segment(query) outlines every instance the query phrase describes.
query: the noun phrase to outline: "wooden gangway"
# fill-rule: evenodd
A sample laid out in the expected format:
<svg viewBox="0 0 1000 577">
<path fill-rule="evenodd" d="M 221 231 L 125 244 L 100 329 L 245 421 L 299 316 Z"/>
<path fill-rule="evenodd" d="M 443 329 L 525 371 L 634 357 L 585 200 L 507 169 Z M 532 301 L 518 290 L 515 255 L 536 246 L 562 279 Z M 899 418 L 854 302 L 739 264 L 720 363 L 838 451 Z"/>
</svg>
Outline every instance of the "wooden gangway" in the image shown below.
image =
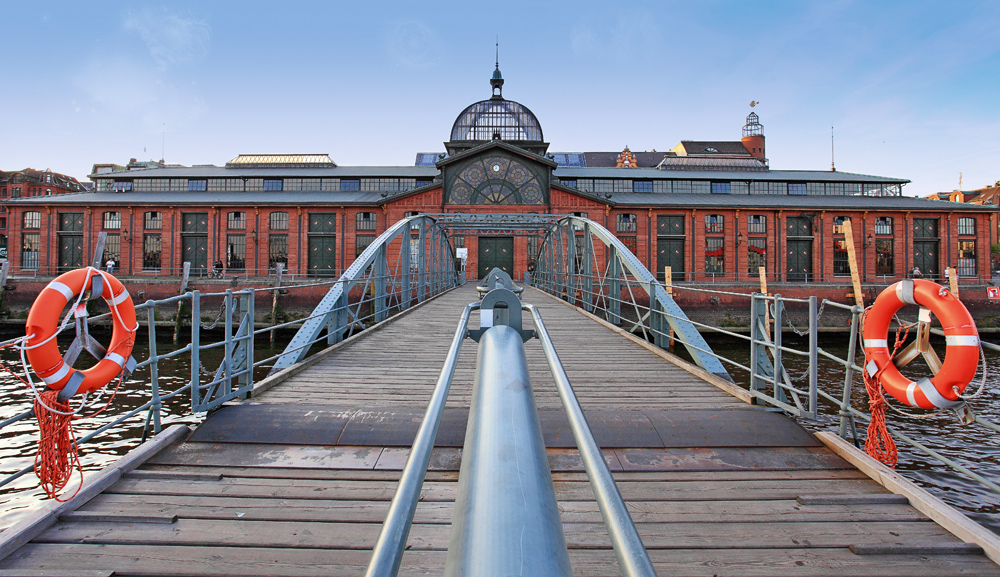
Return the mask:
<svg viewBox="0 0 1000 577">
<path fill-rule="evenodd" d="M 118 473 L 48 519 L 39 513 L 32 538 L 0 561 L 1 575 L 362 575 L 463 307 L 477 297 L 470 284 L 422 304 L 258 384 L 251 399 L 225 406 L 189 435 L 182 427 L 172 428 L 118 469 Z M 751 405 L 745 392 L 540 292 L 526 288 L 523 299 L 537 305 L 659 575 L 901 575 L 1000 575 L 1000 570 L 968 536 L 976 529 L 928 496 L 881 470 L 882 484 L 871 479 L 872 466 L 826 437 L 813 436 L 782 414 Z M 616 558 L 576 450 L 537 339 L 525 345 L 574 575 L 618 576 Z M 477 344 L 466 340 L 399 574 L 442 575 L 474 371 Z"/>
</svg>

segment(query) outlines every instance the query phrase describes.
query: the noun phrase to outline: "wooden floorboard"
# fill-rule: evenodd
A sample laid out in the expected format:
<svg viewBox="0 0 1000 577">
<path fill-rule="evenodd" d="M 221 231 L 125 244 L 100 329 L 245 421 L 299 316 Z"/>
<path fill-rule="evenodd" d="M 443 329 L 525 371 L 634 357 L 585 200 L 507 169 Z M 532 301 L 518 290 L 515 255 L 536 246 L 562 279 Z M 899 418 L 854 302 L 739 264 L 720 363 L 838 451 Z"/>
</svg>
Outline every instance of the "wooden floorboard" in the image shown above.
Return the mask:
<svg viewBox="0 0 1000 577">
<path fill-rule="evenodd" d="M 203 442 L 190 441 L 163 451 L 80 508 L 63 516 L 34 540 L 0 562 L 0 577 L 13 574 L 107 574 L 144 576 L 362 576 L 408 454 L 408 447 L 299 445 L 239 441 L 215 442 L 206 432 Z M 604 454 L 659 576 L 766 576 L 909 577 L 967 575 L 1000 577 L 999 567 L 822 446 L 705 447 L 694 439 L 679 448 L 603 447 Z M 461 310 L 476 294 L 467 286 L 433 301 L 366 336 L 343 345 L 291 379 L 251 399 L 251 403 L 273 403 L 272 413 L 310 410 L 311 405 L 348 410 L 423 409 L 430 396 Z M 527 288 L 525 298 L 539 307 L 582 405 L 597 423 L 599 411 L 684 411 L 722 409 L 727 422 L 756 409 L 565 305 Z M 575 449 L 549 447 L 549 460 L 574 576 L 607 577 L 620 575 L 600 511 Z M 458 445 L 436 448 L 422 491 L 399 576 L 442 576 L 462 453 Z M 561 406 L 537 340 L 525 344 L 538 407 L 555 410 Z M 476 343 L 465 341 L 448 407 L 468 408 L 474 374 Z"/>
</svg>

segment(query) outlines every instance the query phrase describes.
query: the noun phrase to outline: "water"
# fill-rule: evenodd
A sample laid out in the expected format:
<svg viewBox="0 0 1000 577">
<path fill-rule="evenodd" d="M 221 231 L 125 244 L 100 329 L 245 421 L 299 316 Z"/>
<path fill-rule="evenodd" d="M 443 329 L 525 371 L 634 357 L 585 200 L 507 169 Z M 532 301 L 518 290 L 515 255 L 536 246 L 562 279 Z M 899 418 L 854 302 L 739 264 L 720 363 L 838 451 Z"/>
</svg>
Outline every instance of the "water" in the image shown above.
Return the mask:
<svg viewBox="0 0 1000 577">
<path fill-rule="evenodd" d="M 961 427 L 950 413 L 927 419 L 917 419 L 889 412 L 886 416 L 890 426 L 968 467 L 996 483 L 1000 483 L 1000 436 L 981 427 Z M 1000 534 L 1000 496 L 979 484 L 954 473 L 943 464 L 900 443 L 899 471 L 984 525 Z M 85 472 L 98 470 L 139 444 L 146 415 L 144 411 L 82 447 L 80 453 Z M 32 463 L 37 446 L 37 427 L 32 418 L 0 430 L 0 479 Z M 44 501 L 36 476 L 30 473 L 0 490 L 0 527 L 10 526 Z M 132 377 L 117 394 L 110 409 L 95 419 L 83 419 L 76 424 L 77 437 L 82 436 L 149 400 L 148 371 L 143 370 Z M 987 366 L 998 368 L 988 374 L 985 389 L 981 397 L 970 402 L 974 412 L 987 420 L 1000 423 L 1000 405 L 995 401 L 1000 388 L 1000 354 L 987 351 Z M 32 395 L 26 385 L 7 371 L 0 371 L 0 390 L 6 400 L 0 408 L 0 421 L 18 414 L 30 407 Z M 189 358 L 184 355 L 160 362 L 161 395 L 184 386 L 190 377 Z M 184 393 L 164 402 L 163 427 L 178 423 L 196 425 L 204 418 L 203 414 L 190 414 L 190 395 Z M 841 398 L 843 387 L 843 369 L 831 362 L 821 361 L 819 369 L 819 387 L 836 398 Z M 744 364 L 748 363 L 749 351 L 742 343 L 727 339 L 709 340 L 716 351 Z M 808 429 L 836 431 L 839 424 L 835 409 L 827 404 L 821 407 L 819 422 L 802 422 Z M 846 355 L 846 335 L 822 336 L 820 345 L 826 350 L 841 357 Z M 20 357 L 11 349 L 0 350 L 0 364 L 21 375 Z M 857 378 L 851 402 L 857 409 L 867 411 L 867 399 L 863 383 Z M 214 371 L 221 359 L 221 348 L 203 352 L 203 366 Z M 806 362 L 786 354 L 786 365 L 793 376 L 803 375 Z M 270 347 L 266 339 L 258 339 L 255 358 L 266 358 L 281 351 Z M 138 338 L 134 355 L 139 359 L 148 357 L 148 337 L 143 330 Z M 157 340 L 157 352 L 162 355 L 176 347 L 170 340 L 168 331 L 159 331 L 165 337 Z M 730 369 L 734 379 L 745 387 L 749 377 L 739 369 Z M 785 345 L 802 350 L 805 344 L 785 337 Z M 21 333 L 8 331 L 0 340 L 11 338 Z M 95 336 L 104 343 L 110 338 L 95 331 Z M 72 491 L 79 479 L 76 475 L 68 488 Z M 262 378 L 268 369 L 261 368 L 255 378 Z M 203 342 L 217 341 L 222 336 L 217 334 Z M 858 432 L 863 444 L 865 432 L 862 428 Z M 966 392 L 970 393 L 978 383 L 978 379 Z"/>
<path fill-rule="evenodd" d="M 945 412 L 926 418 L 928 412 L 906 407 L 890 398 L 891 405 L 916 416 L 908 416 L 889 409 L 885 415 L 888 426 L 995 483 L 1000 485 L 1000 435 L 979 425 L 961 426 L 953 412 Z M 941 462 L 896 439 L 899 452 L 897 470 L 933 494 L 995 532 L 1000 533 L 1000 497 L 987 487 L 956 472 Z M 968 403 L 976 415 L 994 423 L 1000 423 L 1000 403 L 996 400 L 1000 389 L 1000 353 L 986 350 L 987 376 L 982 394 Z M 818 388 L 835 398 L 842 399 L 844 375 L 842 365 L 821 359 L 818 369 Z M 821 398 L 818 421 L 799 420 L 802 425 L 813 431 L 839 432 L 839 416 L 835 407 Z M 749 366 L 749 349 L 740 341 L 708 338 L 714 352 Z M 820 335 L 820 347 L 840 358 L 847 357 L 847 333 L 835 335 Z M 868 397 L 860 375 L 856 375 L 850 404 L 856 409 L 868 413 Z M 804 375 L 808 365 L 807 358 L 784 354 L 783 361 L 789 374 L 794 378 Z M 902 371 L 911 379 L 931 375 L 921 359 Z M 727 367 L 735 381 L 745 387 L 749 388 L 749 374 L 739 368 Z M 804 339 L 795 339 L 785 335 L 783 341 L 784 346 L 805 351 L 808 345 Z M 964 393 L 970 396 L 979 386 L 982 376 L 982 368 Z M 862 449 L 866 435 L 865 425 L 859 422 L 857 432 Z M 936 347 L 943 360 L 944 342 L 936 342 Z M 793 382 L 802 389 L 807 389 L 805 378 Z M 863 364 L 863 354 L 859 354 L 857 364 Z M 677 352 L 683 356 L 683 348 L 679 346 Z"/>
</svg>

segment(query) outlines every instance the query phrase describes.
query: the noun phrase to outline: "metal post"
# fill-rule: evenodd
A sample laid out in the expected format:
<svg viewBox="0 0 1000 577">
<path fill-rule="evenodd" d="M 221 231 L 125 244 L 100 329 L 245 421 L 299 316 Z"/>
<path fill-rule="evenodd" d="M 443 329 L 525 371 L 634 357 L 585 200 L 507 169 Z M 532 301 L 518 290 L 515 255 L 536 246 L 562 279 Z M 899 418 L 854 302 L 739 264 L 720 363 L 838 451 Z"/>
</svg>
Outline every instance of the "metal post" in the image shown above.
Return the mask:
<svg viewBox="0 0 1000 577">
<path fill-rule="evenodd" d="M 418 286 L 418 293 L 417 298 L 418 302 L 423 302 L 426 298 L 426 228 L 427 220 L 423 218 L 420 223 L 418 242 L 418 260 L 417 264 Z M 406 249 L 409 250 L 409 245 Z"/>
<path fill-rule="evenodd" d="M 817 390 L 818 384 L 818 334 L 817 297 L 813 295 L 809 297 L 809 406 L 810 418 L 816 418 L 817 410 L 818 394 Z"/>
<path fill-rule="evenodd" d="M 277 319 L 277 313 L 280 289 L 284 268 L 283 263 L 276 263 L 276 280 L 272 300 L 271 321 L 272 327 L 278 324 Z M 276 330 L 272 329 L 269 336 L 271 345 L 275 345 L 276 334 Z"/>
<path fill-rule="evenodd" d="M 374 277 L 374 323 L 380 322 L 386 318 L 387 257 L 384 243 L 379 249 L 371 270 Z"/>
<path fill-rule="evenodd" d="M 761 331 L 760 324 L 765 314 L 759 309 L 766 307 L 767 303 L 766 299 L 760 297 L 757 292 L 751 295 L 751 320 L 750 365 L 751 369 L 750 382 L 750 391 L 759 391 L 763 388 L 763 384 L 759 375 L 760 365 L 758 357 L 760 353 L 760 346 L 757 342 L 761 340 Z"/>
<path fill-rule="evenodd" d="M 397 574 L 422 485 L 431 456 L 433 446 L 443 412 L 463 340 L 467 332 L 471 311 L 479 306 L 477 302 L 466 306 L 460 320 L 434 390 L 423 419 L 419 428 L 381 531 L 374 547 L 371 559 L 365 574 L 366 577 L 393 577 Z"/>
<path fill-rule="evenodd" d="M 608 321 L 616 325 L 621 325 L 621 266 L 617 251 L 614 246 L 608 246 L 610 258 L 610 268 L 608 313 Z"/>
<path fill-rule="evenodd" d="M 854 365 L 859 331 L 859 321 L 862 310 L 855 305 L 852 309 L 851 334 L 849 342 L 842 399 L 839 413 L 840 417 L 839 436 L 846 439 L 851 418 L 849 409 L 852 395 Z"/>
<path fill-rule="evenodd" d="M 154 434 L 158 434 L 161 429 L 160 413 L 162 404 L 160 398 L 158 371 L 158 359 L 156 343 L 155 318 L 155 301 L 147 300 L 147 322 L 149 349 L 151 393 L 153 405 L 150 407 L 153 417 Z"/>
<path fill-rule="evenodd" d="M 411 304 L 411 254 L 412 232 L 412 224 L 410 228 L 400 235 L 401 239 L 400 247 L 401 275 L 402 276 L 401 283 L 400 310 L 405 310 L 409 308 Z"/>
<path fill-rule="evenodd" d="M 584 235 L 583 276 L 581 286 L 581 293 L 584 301 L 583 303 L 584 309 L 588 312 L 593 312 L 593 268 L 594 252 L 589 224 L 584 224 Z"/>
<path fill-rule="evenodd" d="M 231 289 L 227 289 L 224 302 L 225 310 L 224 315 L 225 325 L 225 358 L 223 362 L 224 370 L 224 381 L 221 387 L 222 391 L 219 396 L 227 395 L 231 392 L 232 388 L 233 369 L 232 362 L 234 349 L 232 316 L 233 312 L 233 293 Z"/>
<path fill-rule="evenodd" d="M 190 389 L 192 405 L 192 410 L 200 405 L 200 329 L 201 325 L 200 316 L 200 291 L 195 290 L 190 293 L 192 301 L 191 304 L 192 313 L 191 334 L 191 376 Z"/>
<path fill-rule="evenodd" d="M 524 307 L 531 312 L 535 327 L 569 421 L 583 463 L 594 492 L 617 557 L 622 574 L 631 577 L 655 577 L 656 573 L 624 502 L 592 433 L 575 393 L 555 350 L 538 310 L 532 304 Z"/>
<path fill-rule="evenodd" d="M 241 309 L 246 320 L 247 332 L 242 343 L 244 352 L 241 367 L 242 374 L 238 377 L 239 388 L 252 387 L 253 383 L 254 336 L 255 316 L 255 305 L 254 300 L 255 294 L 252 289 L 248 289 L 243 292 L 241 299 Z"/>
<path fill-rule="evenodd" d="M 782 318 L 783 314 L 780 294 L 776 294 L 774 298 L 774 312 L 773 316 L 775 321 L 774 337 L 772 343 L 772 352 L 774 372 L 774 398 L 781 402 L 788 402 L 784 389 L 778 384 L 783 382 L 785 372 L 782 363 Z"/>
<path fill-rule="evenodd" d="M 444 575 L 450 577 L 473 575 L 484 577 L 504 577 L 526 574 L 559 577 L 572 575 L 549 466 L 531 386 L 521 333 L 510 326 L 499 325 L 488 329 L 481 337 L 474 385 Z"/>
<path fill-rule="evenodd" d="M 182 327 L 182 319 L 183 315 L 184 301 L 180 300 L 177 304 L 177 308 L 173 338 L 174 345 L 178 343 L 180 338 L 180 334 Z M 182 276 L 179 294 L 183 294 L 187 292 L 187 289 L 189 280 L 191 263 L 186 261 L 183 264 Z"/>
</svg>

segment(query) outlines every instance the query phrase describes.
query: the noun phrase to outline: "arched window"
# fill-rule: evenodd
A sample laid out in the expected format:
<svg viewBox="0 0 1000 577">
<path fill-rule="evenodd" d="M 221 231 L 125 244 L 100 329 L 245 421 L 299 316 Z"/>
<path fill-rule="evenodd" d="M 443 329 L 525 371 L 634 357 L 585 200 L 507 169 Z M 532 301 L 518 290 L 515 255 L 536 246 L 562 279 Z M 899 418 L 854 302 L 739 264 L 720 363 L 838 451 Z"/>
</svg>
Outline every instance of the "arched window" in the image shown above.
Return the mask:
<svg viewBox="0 0 1000 577">
<path fill-rule="evenodd" d="M 289 226 L 289 216 L 287 212 L 271 212 L 269 216 L 269 226 L 270 230 L 288 230 Z"/>
<path fill-rule="evenodd" d="M 112 230 L 116 230 L 121 228 L 121 213 L 114 211 L 103 212 L 102 228 Z"/>
<path fill-rule="evenodd" d="M 234 211 L 228 213 L 228 228 L 232 230 L 246 230 L 246 213 Z"/>
</svg>

